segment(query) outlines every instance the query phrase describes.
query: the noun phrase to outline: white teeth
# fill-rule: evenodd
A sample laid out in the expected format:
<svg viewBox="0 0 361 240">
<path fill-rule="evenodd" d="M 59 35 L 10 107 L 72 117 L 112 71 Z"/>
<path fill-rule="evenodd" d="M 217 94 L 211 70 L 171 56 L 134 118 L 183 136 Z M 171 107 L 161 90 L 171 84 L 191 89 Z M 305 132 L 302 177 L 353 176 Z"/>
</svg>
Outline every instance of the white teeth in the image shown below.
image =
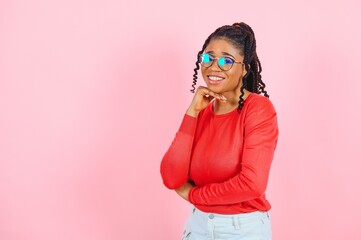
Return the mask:
<svg viewBox="0 0 361 240">
<path fill-rule="evenodd" d="M 225 79 L 223 78 L 218 77 L 214 76 L 209 76 L 209 79 L 213 81 L 219 81 Z"/>
</svg>

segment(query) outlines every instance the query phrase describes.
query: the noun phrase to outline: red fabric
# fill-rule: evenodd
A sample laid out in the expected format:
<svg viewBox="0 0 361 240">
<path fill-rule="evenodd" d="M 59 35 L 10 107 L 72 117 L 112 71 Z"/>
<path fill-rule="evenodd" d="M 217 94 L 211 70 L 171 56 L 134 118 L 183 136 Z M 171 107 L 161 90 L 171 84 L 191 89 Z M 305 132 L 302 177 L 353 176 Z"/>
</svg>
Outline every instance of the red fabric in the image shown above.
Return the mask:
<svg viewBox="0 0 361 240">
<path fill-rule="evenodd" d="M 265 195 L 270 169 L 278 139 L 278 131 L 277 116 L 270 99 L 252 92 L 247 98 L 240 114 L 235 110 L 229 113 L 219 115 L 215 115 L 212 110 L 212 103 L 195 118 L 185 114 L 180 127 L 172 143 L 161 162 L 161 173 L 165 186 L 171 189 L 176 189 L 188 181 L 194 181 L 195 185 L 189 193 L 189 201 L 202 211 L 225 214 L 252 212 L 257 210 L 268 211 L 271 207 Z"/>
</svg>

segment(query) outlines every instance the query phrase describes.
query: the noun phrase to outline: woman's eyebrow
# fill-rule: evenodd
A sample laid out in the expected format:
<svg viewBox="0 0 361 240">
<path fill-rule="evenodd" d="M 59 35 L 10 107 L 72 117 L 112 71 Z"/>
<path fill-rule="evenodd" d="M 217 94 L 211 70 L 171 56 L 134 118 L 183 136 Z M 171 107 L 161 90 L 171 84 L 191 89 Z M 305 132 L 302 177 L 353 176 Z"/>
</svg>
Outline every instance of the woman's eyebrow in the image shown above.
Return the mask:
<svg viewBox="0 0 361 240">
<path fill-rule="evenodd" d="M 231 56 L 232 58 L 236 58 L 234 56 L 226 52 L 222 52 L 222 54 L 229 56 Z"/>
<path fill-rule="evenodd" d="M 223 55 L 229 56 L 233 58 L 236 58 L 234 56 L 226 52 L 222 52 Z M 208 51 L 205 53 L 214 54 L 214 51 Z"/>
</svg>

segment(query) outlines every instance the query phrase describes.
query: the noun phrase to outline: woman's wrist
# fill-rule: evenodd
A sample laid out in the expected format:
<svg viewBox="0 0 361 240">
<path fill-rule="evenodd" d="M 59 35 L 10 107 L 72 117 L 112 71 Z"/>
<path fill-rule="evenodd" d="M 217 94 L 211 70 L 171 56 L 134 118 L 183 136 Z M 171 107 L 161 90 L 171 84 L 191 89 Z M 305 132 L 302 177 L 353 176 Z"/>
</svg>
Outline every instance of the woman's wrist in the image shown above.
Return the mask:
<svg viewBox="0 0 361 240">
<path fill-rule="evenodd" d="M 180 187 L 176 189 L 175 190 L 179 196 L 181 196 L 184 200 L 189 201 L 188 197 L 191 190 L 194 186 L 194 185 L 188 182 L 185 183 L 185 184 Z"/>
<path fill-rule="evenodd" d="M 187 115 L 197 118 L 199 113 L 199 112 L 194 110 L 190 108 L 189 108 L 186 113 Z"/>
</svg>

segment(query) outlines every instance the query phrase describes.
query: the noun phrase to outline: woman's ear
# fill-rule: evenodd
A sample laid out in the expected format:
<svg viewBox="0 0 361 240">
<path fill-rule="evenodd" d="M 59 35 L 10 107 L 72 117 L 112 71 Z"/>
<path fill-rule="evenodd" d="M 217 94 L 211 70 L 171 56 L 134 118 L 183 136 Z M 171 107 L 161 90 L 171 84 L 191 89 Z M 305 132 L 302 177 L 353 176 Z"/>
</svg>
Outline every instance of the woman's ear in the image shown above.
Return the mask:
<svg viewBox="0 0 361 240">
<path fill-rule="evenodd" d="M 247 74 L 247 69 L 246 71 L 245 65 L 243 65 L 243 69 L 242 78 Z M 250 68 L 250 64 L 248 64 L 249 69 Z"/>
</svg>

